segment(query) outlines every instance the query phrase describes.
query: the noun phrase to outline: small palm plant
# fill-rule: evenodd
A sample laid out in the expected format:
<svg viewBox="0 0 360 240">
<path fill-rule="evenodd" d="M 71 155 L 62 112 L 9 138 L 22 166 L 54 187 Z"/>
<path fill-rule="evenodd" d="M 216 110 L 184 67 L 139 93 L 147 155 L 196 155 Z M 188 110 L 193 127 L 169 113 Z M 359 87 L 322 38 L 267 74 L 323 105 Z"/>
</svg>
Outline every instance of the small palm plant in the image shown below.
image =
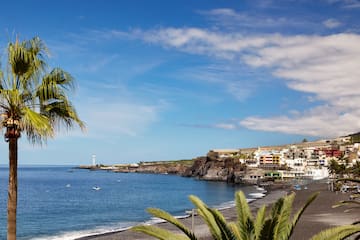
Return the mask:
<svg viewBox="0 0 360 240">
<path fill-rule="evenodd" d="M 273 206 L 269 216 L 266 215 L 266 206 L 261 207 L 254 218 L 251 212 L 244 193 L 240 191 L 235 194 L 237 217 L 237 222 L 233 222 L 227 223 L 223 215 L 218 210 L 210 208 L 197 197 L 193 195 L 189 197 L 192 203 L 196 206 L 198 213 L 208 226 L 213 239 L 218 240 L 282 240 L 289 239 L 293 232 L 294 228 L 304 211 L 315 199 L 318 195 L 318 193 L 311 195 L 303 207 L 299 210 L 291 217 L 292 204 L 295 197 L 295 192 L 289 195 L 279 199 Z M 177 219 L 168 213 L 162 210 L 154 208 L 149 208 L 148 212 L 154 216 L 162 219 L 174 225 L 181 230 L 184 234 L 174 233 L 169 231 L 155 226 L 136 226 L 131 229 L 144 233 L 162 240 L 183 240 L 187 239 L 196 240 L 198 239 L 195 234 Z M 330 229 L 322 232 L 314 236 L 311 240 L 332 239 L 342 239 L 355 233 L 360 232 L 360 226 L 354 225 L 349 225 Z"/>
</svg>

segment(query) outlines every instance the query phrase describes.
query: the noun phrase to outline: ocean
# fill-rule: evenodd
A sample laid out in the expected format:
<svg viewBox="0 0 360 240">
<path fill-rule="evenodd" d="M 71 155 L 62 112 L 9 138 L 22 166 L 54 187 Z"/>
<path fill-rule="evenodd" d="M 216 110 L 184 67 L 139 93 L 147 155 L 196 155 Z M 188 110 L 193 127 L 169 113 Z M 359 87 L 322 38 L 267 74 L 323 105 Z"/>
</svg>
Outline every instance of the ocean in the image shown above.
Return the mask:
<svg viewBox="0 0 360 240">
<path fill-rule="evenodd" d="M 192 205 L 188 198 L 191 193 L 199 197 L 210 206 L 221 208 L 233 205 L 234 193 L 240 189 L 247 194 L 259 191 L 253 186 L 231 185 L 221 182 L 211 182 L 171 175 L 141 174 L 131 173 L 117 173 L 102 171 L 92 171 L 77 169 L 67 166 L 27 166 L 18 168 L 18 196 L 17 235 L 19 240 L 69 240 L 88 235 L 96 234 L 119 230 L 144 222 L 151 221 L 151 217 L 145 210 L 149 207 L 156 207 L 167 211 L 176 216 L 182 216 L 186 215 L 185 211 L 192 209 Z M 6 219 L 7 213 L 6 208 L 7 196 L 8 168 L 0 167 L 0 239 L 6 239 Z M 97 185 L 101 190 L 93 190 Z"/>
</svg>

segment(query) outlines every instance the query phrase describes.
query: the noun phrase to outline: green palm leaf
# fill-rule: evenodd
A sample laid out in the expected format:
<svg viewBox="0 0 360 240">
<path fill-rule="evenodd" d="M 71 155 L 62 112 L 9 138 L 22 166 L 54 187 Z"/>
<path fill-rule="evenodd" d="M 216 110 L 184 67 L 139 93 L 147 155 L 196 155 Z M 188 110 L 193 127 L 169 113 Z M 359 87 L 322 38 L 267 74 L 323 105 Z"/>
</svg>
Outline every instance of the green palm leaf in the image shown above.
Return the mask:
<svg viewBox="0 0 360 240">
<path fill-rule="evenodd" d="M 151 214 L 156 217 L 164 220 L 174 225 L 178 228 L 187 236 L 192 240 L 196 240 L 197 239 L 195 235 L 193 234 L 191 230 L 190 230 L 177 219 L 167 212 L 160 209 L 154 208 L 148 208 L 147 211 Z"/>
<path fill-rule="evenodd" d="M 233 233 L 235 237 L 235 239 L 239 240 L 243 239 L 241 237 L 241 234 L 238 228 L 238 225 L 236 223 L 232 222 L 230 222 L 229 225 L 229 227 Z"/>
<path fill-rule="evenodd" d="M 208 209 L 212 214 L 216 222 L 220 229 L 222 238 L 220 239 L 225 240 L 236 240 L 236 236 L 235 234 L 229 226 L 226 221 L 224 217 L 218 210 L 209 208 Z"/>
<path fill-rule="evenodd" d="M 246 198 L 243 192 L 240 191 L 235 194 L 235 200 L 237 212 L 237 217 L 238 217 L 237 221 L 239 230 L 241 235 L 241 239 L 250 239 L 251 236 L 254 229 L 253 228 L 252 215 Z"/>
<path fill-rule="evenodd" d="M 132 228 L 131 229 L 131 230 L 141 232 L 146 234 L 157 238 L 161 240 L 187 240 L 189 239 L 187 236 L 176 234 L 164 229 L 154 226 L 136 226 Z"/>
<path fill-rule="evenodd" d="M 324 230 L 312 237 L 311 240 L 341 240 L 354 234 L 360 232 L 360 226 L 356 225 L 344 225 L 346 226 L 341 226 Z"/>
<path fill-rule="evenodd" d="M 74 80 L 72 76 L 68 73 L 62 70 L 63 69 L 55 68 L 57 69 L 53 69 L 50 73 L 45 75 L 41 83 L 37 88 L 37 92 L 36 93 L 39 98 L 43 101 L 60 98 L 58 97 L 60 96 L 65 96 L 65 91 L 72 91 L 75 89 Z"/>
<path fill-rule="evenodd" d="M 291 213 L 293 200 L 294 200 L 295 195 L 294 193 L 290 195 L 285 197 L 281 208 L 279 213 L 277 217 L 277 222 L 275 226 L 274 233 L 274 239 L 279 239 L 279 240 L 288 238 L 287 234 L 288 234 L 290 226 L 289 227 L 289 222 Z"/>
<path fill-rule="evenodd" d="M 33 143 L 38 142 L 45 140 L 45 142 L 48 137 L 53 137 L 54 133 L 53 128 L 50 123 L 49 118 L 32 110 L 29 108 L 25 107 L 22 109 L 23 115 L 21 123 L 23 129 L 27 135 L 29 140 Z"/>
<path fill-rule="evenodd" d="M 260 233 L 259 238 L 259 239 L 264 240 L 277 240 L 273 238 L 274 233 L 274 229 L 276 225 L 276 220 L 277 220 L 276 216 L 271 216 L 271 218 L 266 219 L 263 225 L 263 227 Z"/>
<path fill-rule="evenodd" d="M 221 237 L 221 231 L 219 226 L 218 226 L 216 221 L 213 215 L 208 209 L 209 209 L 207 205 L 201 201 L 198 197 L 192 195 L 188 197 L 194 205 L 198 208 L 198 212 L 199 214 L 208 226 L 211 234 L 214 239 L 217 240 L 222 240 Z"/>
<path fill-rule="evenodd" d="M 360 202 L 355 200 L 343 200 L 345 201 L 341 201 L 337 204 L 332 206 L 332 208 L 336 208 L 342 206 L 350 204 L 360 205 Z"/>
<path fill-rule="evenodd" d="M 52 123 L 55 127 L 64 126 L 68 128 L 72 128 L 74 123 L 77 123 L 80 127 L 81 129 L 85 129 L 85 124 L 80 120 L 76 111 L 74 107 L 65 99 L 61 100 L 52 102 L 43 106 L 43 110 L 42 113 L 46 116 L 48 116 Z"/>
<path fill-rule="evenodd" d="M 254 228 L 255 240 L 257 240 L 261 239 L 261 232 L 264 226 L 265 218 L 266 207 L 264 206 L 263 206 L 258 210 L 256 218 L 254 225 Z"/>
</svg>

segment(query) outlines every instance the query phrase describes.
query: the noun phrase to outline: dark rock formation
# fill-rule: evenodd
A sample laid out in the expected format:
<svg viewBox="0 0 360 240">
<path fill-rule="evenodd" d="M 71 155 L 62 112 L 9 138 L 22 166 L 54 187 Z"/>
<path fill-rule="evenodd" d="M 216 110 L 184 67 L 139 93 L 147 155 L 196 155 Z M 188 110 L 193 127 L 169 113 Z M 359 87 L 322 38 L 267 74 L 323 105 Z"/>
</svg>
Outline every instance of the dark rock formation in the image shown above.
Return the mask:
<svg viewBox="0 0 360 240">
<path fill-rule="evenodd" d="M 238 159 L 234 158 L 220 158 L 215 154 L 210 152 L 206 157 L 199 157 L 195 159 L 194 164 L 190 167 L 184 172 L 183 176 L 190 177 L 195 177 L 203 180 L 220 181 L 225 181 L 229 183 L 242 183 L 242 179 L 245 173 L 246 167 L 245 165 L 240 163 Z"/>
<path fill-rule="evenodd" d="M 157 164 L 149 165 L 151 164 L 145 165 L 141 165 L 137 168 L 135 168 L 134 167 L 133 172 L 142 173 L 146 173 L 165 174 L 174 174 L 181 175 L 187 170 L 187 166 L 184 165 L 179 163 L 180 164 L 170 164 L 172 165 L 163 164 L 159 163 L 161 164 Z"/>
</svg>

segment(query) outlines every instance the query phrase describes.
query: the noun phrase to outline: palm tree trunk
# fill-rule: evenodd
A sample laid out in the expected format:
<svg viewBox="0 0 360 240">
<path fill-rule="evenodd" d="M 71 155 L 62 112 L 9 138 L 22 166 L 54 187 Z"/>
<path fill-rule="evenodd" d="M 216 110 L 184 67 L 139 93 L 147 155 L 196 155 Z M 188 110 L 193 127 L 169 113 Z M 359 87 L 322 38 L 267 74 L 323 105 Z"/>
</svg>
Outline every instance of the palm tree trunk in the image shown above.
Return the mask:
<svg viewBox="0 0 360 240">
<path fill-rule="evenodd" d="M 11 137 L 13 138 L 9 138 L 9 174 L 8 197 L 8 211 L 7 240 L 16 240 L 16 221 L 17 201 L 17 168 L 18 152 L 18 148 L 17 144 L 18 138 L 16 137 Z"/>
</svg>

